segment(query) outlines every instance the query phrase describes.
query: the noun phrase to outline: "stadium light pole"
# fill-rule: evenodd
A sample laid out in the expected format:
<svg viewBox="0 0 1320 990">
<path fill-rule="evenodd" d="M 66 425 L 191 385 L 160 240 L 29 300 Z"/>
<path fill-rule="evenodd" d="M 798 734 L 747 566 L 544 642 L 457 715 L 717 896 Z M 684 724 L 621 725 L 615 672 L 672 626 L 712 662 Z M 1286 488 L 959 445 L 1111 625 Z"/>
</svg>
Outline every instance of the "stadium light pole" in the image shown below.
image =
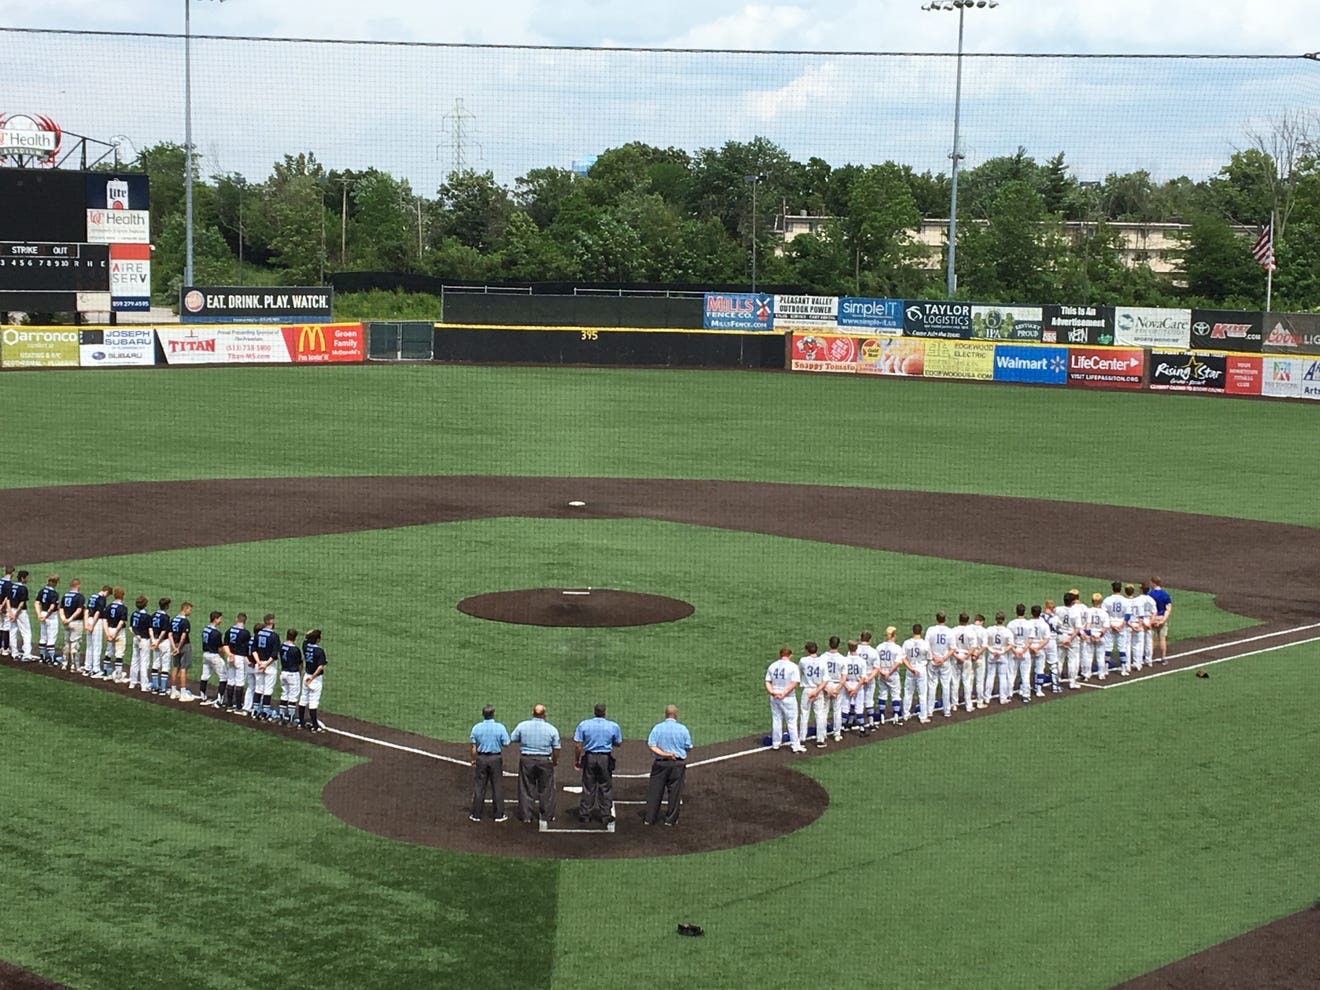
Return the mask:
<svg viewBox="0 0 1320 990">
<path fill-rule="evenodd" d="M 755 295 L 757 276 L 757 228 L 758 224 L 757 203 L 757 193 L 758 187 L 764 177 L 761 173 L 750 175 L 744 175 L 744 182 L 751 184 L 752 188 L 751 244 L 751 292 Z"/>
<path fill-rule="evenodd" d="M 958 30 L 953 135 L 953 147 L 950 155 L 951 163 L 951 194 L 949 218 L 946 285 L 947 298 L 954 298 L 957 286 L 955 261 L 956 250 L 957 196 L 959 162 L 962 156 L 959 147 L 961 87 L 965 17 L 966 10 L 973 7 L 993 8 L 998 6 L 998 0 L 932 0 L 921 7 L 927 11 L 957 11 L 959 19 Z"/>
<path fill-rule="evenodd" d="M 191 286 L 193 281 L 193 248 L 194 234 L 193 211 L 193 181 L 191 75 L 191 4 L 194 0 L 184 0 L 185 14 L 185 205 L 186 251 L 184 275 L 184 286 Z M 224 0 L 217 0 L 223 4 Z"/>
</svg>

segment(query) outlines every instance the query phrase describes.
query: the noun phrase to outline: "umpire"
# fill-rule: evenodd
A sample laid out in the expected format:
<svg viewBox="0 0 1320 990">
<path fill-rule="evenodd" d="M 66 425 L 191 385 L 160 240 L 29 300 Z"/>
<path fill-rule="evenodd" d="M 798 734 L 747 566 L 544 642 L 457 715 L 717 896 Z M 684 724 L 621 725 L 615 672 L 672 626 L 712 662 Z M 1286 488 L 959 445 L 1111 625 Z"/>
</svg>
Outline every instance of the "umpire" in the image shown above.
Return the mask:
<svg viewBox="0 0 1320 990">
<path fill-rule="evenodd" d="M 520 722 L 511 734 L 511 740 L 520 744 L 519 778 L 519 819 L 526 823 L 536 822 L 538 806 L 541 819 L 548 822 L 555 820 L 556 802 L 554 772 L 561 746 L 558 730 L 545 719 L 546 711 L 544 704 L 536 704 L 532 711 L 532 718 Z"/>
<path fill-rule="evenodd" d="M 494 818 L 497 823 L 507 821 L 503 800 L 503 781 L 502 748 L 510 743 L 510 736 L 505 726 L 494 719 L 495 711 L 493 706 L 487 705 L 482 709 L 483 720 L 474 725 L 470 734 L 470 757 L 474 768 L 473 801 L 470 820 L 476 822 L 482 819 L 487 789 L 491 790 Z"/>
<path fill-rule="evenodd" d="M 583 794 L 579 807 L 579 822 L 586 823 L 593 817 L 597 817 L 604 823 L 614 821 L 612 789 L 612 778 L 615 762 L 612 752 L 622 741 L 620 725 L 606 718 L 606 704 L 599 703 L 594 706 L 594 717 L 580 722 L 574 733 L 575 750 L 574 766 L 581 770 Z"/>
</svg>

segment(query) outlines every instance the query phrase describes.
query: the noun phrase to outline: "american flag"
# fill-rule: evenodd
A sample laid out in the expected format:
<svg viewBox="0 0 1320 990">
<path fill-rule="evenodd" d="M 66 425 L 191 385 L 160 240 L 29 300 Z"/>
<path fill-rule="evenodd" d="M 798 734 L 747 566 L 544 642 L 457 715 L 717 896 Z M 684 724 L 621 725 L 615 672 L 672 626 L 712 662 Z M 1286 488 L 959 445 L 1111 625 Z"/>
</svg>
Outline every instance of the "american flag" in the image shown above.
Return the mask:
<svg viewBox="0 0 1320 990">
<path fill-rule="evenodd" d="M 1272 233 L 1272 220 L 1263 227 L 1251 250 L 1252 257 L 1267 271 L 1275 271 L 1275 264 Z"/>
</svg>

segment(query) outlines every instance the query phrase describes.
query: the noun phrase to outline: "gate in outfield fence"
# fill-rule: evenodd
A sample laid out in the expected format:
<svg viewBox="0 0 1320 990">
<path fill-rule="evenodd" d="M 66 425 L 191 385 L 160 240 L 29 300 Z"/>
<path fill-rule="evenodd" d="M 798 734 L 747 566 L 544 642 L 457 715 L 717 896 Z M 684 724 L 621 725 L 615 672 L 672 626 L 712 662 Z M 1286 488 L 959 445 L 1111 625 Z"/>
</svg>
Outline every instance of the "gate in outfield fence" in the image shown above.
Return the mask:
<svg viewBox="0 0 1320 990">
<path fill-rule="evenodd" d="M 431 361 L 433 356 L 434 323 L 411 321 L 383 322 L 372 321 L 366 324 L 368 337 L 368 360 L 387 361 Z"/>
</svg>

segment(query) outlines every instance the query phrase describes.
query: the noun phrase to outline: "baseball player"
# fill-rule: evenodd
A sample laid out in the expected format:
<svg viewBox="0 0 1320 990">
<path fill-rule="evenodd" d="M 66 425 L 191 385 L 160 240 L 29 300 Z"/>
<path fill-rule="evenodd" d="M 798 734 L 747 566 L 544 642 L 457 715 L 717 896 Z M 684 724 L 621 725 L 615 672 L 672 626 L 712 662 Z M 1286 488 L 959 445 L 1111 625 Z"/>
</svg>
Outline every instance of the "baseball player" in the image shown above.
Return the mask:
<svg viewBox="0 0 1320 990">
<path fill-rule="evenodd" d="M 910 718 L 912 711 L 912 701 L 915 693 L 920 709 L 920 722 L 924 724 L 929 723 L 930 719 L 927 696 L 929 692 L 928 684 L 931 650 L 926 640 L 922 636 L 922 625 L 916 622 L 912 627 L 912 636 L 902 644 L 903 664 L 907 671 L 903 686 L 903 694 L 901 719 L 904 724 Z"/>
<path fill-rule="evenodd" d="M 902 687 L 900 671 L 904 664 L 904 654 L 896 639 L 896 627 L 889 625 L 886 629 L 886 641 L 882 643 L 877 652 L 877 665 L 873 674 L 873 680 L 879 690 L 875 710 L 879 724 L 884 724 L 886 716 L 896 720 L 902 710 Z"/>
<path fill-rule="evenodd" d="M 1167 664 L 1167 643 L 1168 621 L 1171 616 L 1173 607 L 1171 596 L 1162 587 L 1161 579 L 1153 576 L 1150 580 L 1151 587 L 1149 594 L 1156 606 L 1156 612 L 1153 622 L 1153 627 L 1159 642 L 1160 662 L 1163 666 Z"/>
<path fill-rule="evenodd" d="M 865 672 L 863 679 L 863 701 L 865 713 L 865 722 L 868 729 L 876 724 L 874 712 L 874 701 L 876 692 L 879 661 L 879 655 L 872 643 L 872 633 L 868 630 L 863 630 L 859 637 L 858 653 L 862 660 Z"/>
<path fill-rule="evenodd" d="M 318 721 L 318 711 L 327 659 L 325 651 L 320 645 L 322 633 L 320 629 L 313 629 L 306 634 L 303 645 L 305 670 L 302 688 L 299 698 L 299 722 L 311 731 L 320 732 L 326 728 Z"/>
<path fill-rule="evenodd" d="M 1005 615 L 1001 610 L 995 614 L 995 624 L 987 630 L 987 649 L 989 656 L 989 664 L 993 667 L 999 690 L 999 703 L 1004 706 L 1011 701 L 1014 679 L 1014 670 L 1018 662 L 1014 654 L 1014 637 L 1009 628 L 1004 625 Z"/>
<path fill-rule="evenodd" d="M 57 652 L 59 626 L 59 609 L 60 597 L 57 587 L 60 579 L 58 574 L 51 574 L 46 584 L 38 591 L 35 606 L 38 622 L 38 654 L 42 663 L 56 666 L 60 665 L 60 658 Z"/>
<path fill-rule="evenodd" d="M 1073 682 L 1070 686 L 1080 687 L 1080 676 L 1085 643 L 1088 637 L 1086 628 L 1090 609 L 1081 600 L 1081 592 L 1073 587 L 1066 596 L 1071 599 L 1071 604 L 1067 606 L 1073 635 L 1068 652 L 1070 677 Z"/>
<path fill-rule="evenodd" d="M 799 666 L 793 662 L 791 649 L 785 647 L 780 649 L 778 659 L 769 665 L 765 677 L 765 686 L 770 698 L 772 728 L 771 735 L 771 748 L 779 751 L 786 721 L 788 728 L 790 747 L 793 752 L 804 752 L 806 748 L 801 745 L 799 736 L 797 690 L 801 680 Z"/>
<path fill-rule="evenodd" d="M 976 687 L 976 704 L 979 709 L 985 709 L 988 703 L 987 684 L 988 673 L 987 660 L 988 638 L 984 615 L 978 613 L 974 618 L 972 629 L 976 639 L 976 645 L 973 651 L 973 660 L 975 669 Z"/>
<path fill-rule="evenodd" d="M 180 607 L 180 611 L 171 621 L 169 640 L 171 663 L 169 675 L 170 690 L 169 698 L 183 702 L 190 702 L 196 699 L 186 685 L 186 677 L 190 667 L 192 649 L 190 615 L 193 603 L 186 601 Z"/>
<path fill-rule="evenodd" d="M 923 708 L 923 714 L 928 712 L 933 715 L 935 708 L 935 696 L 938 687 L 941 694 L 944 716 L 950 718 L 956 703 L 954 692 L 954 655 L 952 631 L 945 623 L 947 613 L 941 612 L 936 613 L 936 624 L 926 631 L 926 641 L 930 648 L 932 657 L 928 673 L 926 692 L 928 702 Z"/>
<path fill-rule="evenodd" d="M 29 572 L 20 569 L 10 586 L 8 597 L 8 608 L 11 618 L 11 647 L 14 657 L 24 662 L 33 662 L 39 658 L 31 654 L 31 627 L 27 607 L 29 599 L 29 591 L 26 584 Z"/>
<path fill-rule="evenodd" d="M 1144 663 L 1149 666 L 1154 666 L 1154 656 L 1155 622 L 1157 615 L 1157 605 L 1154 598 L 1150 594 L 1150 587 L 1146 582 L 1142 582 L 1136 600 L 1138 608 L 1142 614 L 1143 629 Z"/>
<path fill-rule="evenodd" d="M 838 651 L 840 641 L 838 635 L 832 635 L 829 640 L 829 648 L 821 658 L 825 665 L 828 681 L 826 692 L 831 701 L 831 710 L 835 741 L 842 741 L 843 723 L 846 702 L 845 693 L 843 689 L 845 674 L 845 659 Z"/>
<path fill-rule="evenodd" d="M 804 652 L 799 665 L 802 693 L 800 713 L 799 741 L 804 742 L 808 735 L 808 727 L 811 715 L 815 715 L 816 746 L 823 749 L 826 745 L 829 698 L 828 691 L 829 677 L 824 661 L 819 657 L 817 643 L 808 640 L 804 647 Z"/>
<path fill-rule="evenodd" d="M 219 625 L 224 613 L 212 610 L 207 624 L 202 631 L 202 663 L 197 692 L 200 704 L 212 707 L 219 707 L 224 693 L 223 689 L 226 682 L 228 665 L 222 654 L 224 637 Z M 208 699 L 208 685 L 213 672 L 217 680 L 217 696 L 213 699 Z"/>
<path fill-rule="evenodd" d="M 267 613 L 263 618 L 262 626 L 253 637 L 250 670 L 254 676 L 252 711 L 252 718 L 268 720 L 275 716 L 272 701 L 277 674 L 275 665 L 280 643 L 274 628 L 275 618 L 274 614 Z"/>
<path fill-rule="evenodd" d="M 0 579 L 0 655 L 7 657 L 12 656 L 10 644 L 10 635 L 12 623 L 9 601 L 9 594 L 14 582 L 14 566 L 7 564 L 4 568 L 3 575 Z"/>
<path fill-rule="evenodd" d="M 1026 618 L 1026 604 L 1018 603 L 1015 618 L 1008 622 L 1007 627 L 1013 638 L 1011 649 L 1007 655 L 1011 662 L 1009 677 L 1009 694 L 1011 698 L 1013 681 L 1015 673 L 1020 683 L 1020 695 L 1025 703 L 1030 701 L 1035 657 L 1031 651 L 1032 631 L 1031 620 Z M 1038 697 L 1042 694 L 1038 681 L 1035 686 L 1035 692 Z"/>
<path fill-rule="evenodd" d="M 979 638 L 970 620 L 970 615 L 964 612 L 959 615 L 959 624 L 952 629 L 953 639 L 955 671 L 954 701 L 956 706 L 960 696 L 966 712 L 972 712 L 975 704 L 973 697 L 976 679 L 975 656 L 979 643 Z M 958 694 L 961 685 L 961 695 Z"/>
<path fill-rule="evenodd" d="M 1063 599 L 1063 606 L 1054 610 L 1056 648 L 1060 660 L 1064 666 L 1067 686 L 1074 689 L 1079 687 L 1077 679 L 1080 663 L 1080 630 L 1073 625 L 1073 600 L 1071 592 L 1065 592 Z"/>
<path fill-rule="evenodd" d="M 123 683 L 125 679 L 123 661 L 126 649 L 127 631 L 129 612 L 124 602 L 125 590 L 121 588 L 113 588 L 111 592 L 112 600 L 107 607 L 102 622 L 104 633 L 106 662 L 102 673 L 116 683 Z"/>
<path fill-rule="evenodd" d="M 296 641 L 299 632 L 294 628 L 289 628 L 286 633 L 286 638 L 280 649 L 280 703 L 278 717 L 281 723 L 292 726 L 295 722 L 303 670 L 303 653 Z"/>
<path fill-rule="evenodd" d="M 1101 606 L 1107 615 L 1108 623 L 1106 633 L 1101 640 L 1100 649 L 1104 662 L 1101 669 L 1107 669 L 1113 652 L 1117 647 L 1118 653 L 1118 663 L 1122 676 L 1128 676 L 1128 666 L 1129 630 L 1126 624 L 1125 615 L 1126 608 L 1121 581 L 1111 582 L 1112 593 L 1103 599 Z"/>
<path fill-rule="evenodd" d="M 1135 598 L 1135 588 L 1131 583 L 1124 585 L 1124 620 L 1128 635 L 1128 669 L 1134 669 L 1139 672 L 1143 669 L 1145 650 L 1144 634 L 1146 630 L 1143 617 Z"/>
<path fill-rule="evenodd" d="M 91 594 L 87 600 L 84 616 L 84 622 L 86 637 L 86 649 L 81 670 L 85 676 L 90 676 L 101 669 L 104 644 L 105 631 L 103 621 L 108 602 L 109 587 L 105 586 L 98 591 Z"/>
<path fill-rule="evenodd" d="M 144 692 L 150 690 L 148 678 L 152 650 L 150 641 L 151 631 L 151 613 L 147 610 L 148 600 L 145 595 L 139 595 L 135 600 L 135 608 L 129 620 L 129 625 L 133 633 L 133 645 L 128 682 L 128 689 L 138 688 Z"/>
<path fill-rule="evenodd" d="M 58 617 L 64 631 L 63 662 L 64 668 L 70 672 L 78 668 L 82 649 L 84 629 L 85 599 L 80 590 L 80 580 L 75 578 L 70 581 L 69 590 L 65 592 L 60 601 Z"/>
<path fill-rule="evenodd" d="M 172 601 L 169 597 L 161 597 L 158 602 L 158 609 L 152 613 L 150 622 L 151 670 L 151 693 L 165 695 L 169 693 L 169 681 L 172 658 L 170 638 L 170 627 L 172 618 L 168 610 Z"/>
<path fill-rule="evenodd" d="M 1045 681 L 1047 669 L 1053 693 L 1061 693 L 1060 678 L 1060 661 L 1057 642 L 1055 603 L 1052 599 L 1047 599 L 1043 608 L 1039 605 L 1032 605 L 1034 649 L 1034 669 L 1039 683 Z"/>
<path fill-rule="evenodd" d="M 245 626 L 247 619 L 246 613 L 241 612 L 236 615 L 235 622 L 225 633 L 222 653 L 229 666 L 229 678 L 225 689 L 223 707 L 232 714 L 242 714 L 244 710 L 244 694 L 251 650 L 251 633 Z"/>
<path fill-rule="evenodd" d="M 848 652 L 845 658 L 844 669 L 844 685 L 841 693 L 844 703 L 844 710 L 849 728 L 864 735 L 868 732 L 865 691 L 870 668 L 858 652 L 858 641 L 850 640 L 847 645 Z"/>
<path fill-rule="evenodd" d="M 1092 605 L 1087 611 L 1087 619 L 1086 623 L 1087 637 L 1083 644 L 1083 680 L 1089 680 L 1092 675 L 1093 665 L 1097 670 L 1096 676 L 1100 680 L 1106 679 L 1108 668 L 1108 659 L 1104 652 L 1105 635 L 1109 627 L 1108 614 L 1102 606 L 1103 596 L 1097 592 L 1092 594 Z"/>
</svg>

